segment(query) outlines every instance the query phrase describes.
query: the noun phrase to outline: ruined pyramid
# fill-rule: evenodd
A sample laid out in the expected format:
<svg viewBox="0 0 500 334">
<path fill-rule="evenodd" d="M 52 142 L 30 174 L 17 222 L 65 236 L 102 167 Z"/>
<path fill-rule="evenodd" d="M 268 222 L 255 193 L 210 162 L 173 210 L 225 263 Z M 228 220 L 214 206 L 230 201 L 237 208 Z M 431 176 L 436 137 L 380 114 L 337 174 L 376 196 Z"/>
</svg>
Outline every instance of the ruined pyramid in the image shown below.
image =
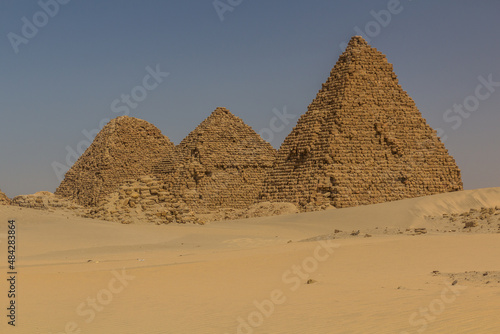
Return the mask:
<svg viewBox="0 0 500 334">
<path fill-rule="evenodd" d="M 158 163 L 160 159 L 171 154 L 174 146 L 170 140 L 161 133 L 159 129 L 146 121 L 126 116 L 122 116 L 112 120 L 99 132 L 90 146 L 66 174 L 64 179 L 56 191 L 56 195 L 67 197 L 84 206 L 95 206 L 110 193 L 117 190 L 126 180 L 151 173 L 152 167 Z"/>
<path fill-rule="evenodd" d="M 0 190 L 0 205 L 9 205 L 11 204 L 11 200 Z"/>
<path fill-rule="evenodd" d="M 175 149 L 175 154 L 168 156 L 156 166 L 155 171 L 156 176 L 168 184 L 171 191 L 178 196 L 182 197 L 191 207 L 212 209 L 224 207 L 243 208 L 255 203 L 259 196 L 266 175 L 272 168 L 276 153 L 275 149 L 261 138 L 253 129 L 225 108 L 218 108 L 183 140 Z"/>
<path fill-rule="evenodd" d="M 339 58 L 330 75 L 305 113 L 279 149 L 274 168 L 266 180 L 261 196 L 263 200 L 292 202 L 299 204 L 302 209 L 311 210 L 333 206 L 338 208 L 377 203 L 452 191 L 463 190 L 460 170 L 434 131 L 426 122 L 413 101 L 399 84 L 392 66 L 387 60 L 385 55 L 368 45 L 362 37 L 355 36 L 350 41 L 345 51 Z"/>
</svg>

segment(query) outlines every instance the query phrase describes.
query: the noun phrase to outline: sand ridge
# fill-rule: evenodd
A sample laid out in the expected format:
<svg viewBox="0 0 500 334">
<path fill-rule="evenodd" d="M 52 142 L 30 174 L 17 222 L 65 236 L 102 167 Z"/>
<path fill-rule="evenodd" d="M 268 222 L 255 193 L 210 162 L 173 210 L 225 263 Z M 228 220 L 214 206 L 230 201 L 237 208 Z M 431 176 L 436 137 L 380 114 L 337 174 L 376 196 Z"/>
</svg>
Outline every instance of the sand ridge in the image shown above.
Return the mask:
<svg viewBox="0 0 500 334">
<path fill-rule="evenodd" d="M 236 333 L 247 325 L 255 333 L 358 333 L 402 332 L 414 333 L 423 328 L 429 333 L 489 333 L 500 324 L 494 313 L 499 307 L 500 286 L 483 280 L 485 271 L 493 279 L 500 270 L 497 259 L 500 255 L 500 233 L 471 230 L 463 233 L 445 233 L 433 229 L 442 222 L 429 220 L 428 216 L 468 212 L 500 205 L 500 187 L 450 193 L 353 208 L 209 223 L 205 225 L 129 225 L 74 217 L 60 209 L 53 212 L 7 206 L 0 206 L 0 220 L 16 218 L 19 228 L 19 326 L 14 330 L 1 323 L 1 333 L 64 333 L 66 324 L 74 324 L 85 333 Z M 360 235 L 322 241 L 339 245 L 329 254 L 314 237 L 328 235 L 336 230 L 350 232 L 360 230 Z M 428 234 L 414 235 L 383 232 L 419 228 L 426 227 Z M 259 307 L 274 299 L 274 307 L 267 317 Z M 6 230 L 2 226 L 0 242 L 5 244 Z M 127 278 L 121 286 L 117 277 Z M 420 312 L 428 308 L 429 318 Z M 0 289 L 6 290 L 6 282 L 1 282 Z M 364 231 L 370 231 L 371 237 L 364 237 Z M 88 301 L 97 303 L 96 311 Z M 451 287 L 458 291 L 456 296 Z"/>
</svg>

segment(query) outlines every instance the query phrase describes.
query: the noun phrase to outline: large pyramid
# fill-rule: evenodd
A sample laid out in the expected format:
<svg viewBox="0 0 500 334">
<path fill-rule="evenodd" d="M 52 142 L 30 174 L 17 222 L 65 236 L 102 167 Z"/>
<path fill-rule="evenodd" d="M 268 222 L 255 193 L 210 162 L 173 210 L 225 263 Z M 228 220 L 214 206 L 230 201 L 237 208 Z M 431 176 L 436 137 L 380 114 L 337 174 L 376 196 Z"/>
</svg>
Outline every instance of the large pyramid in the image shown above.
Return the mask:
<svg viewBox="0 0 500 334">
<path fill-rule="evenodd" d="M 225 108 L 218 108 L 183 140 L 175 149 L 175 154 L 167 157 L 155 169 L 157 176 L 166 182 L 173 193 L 181 197 L 193 208 L 200 208 L 215 209 L 223 207 L 243 208 L 253 203 L 258 199 L 265 177 L 272 167 L 277 152 L 270 144 L 266 142 L 249 126 Z"/>
<path fill-rule="evenodd" d="M 433 130 L 425 121 L 414 102 L 400 86 L 392 66 L 382 53 L 368 45 L 362 37 L 355 36 L 351 40 L 317 95 L 279 150 L 274 169 L 267 179 L 261 198 L 265 200 L 294 202 L 307 210 L 330 205 L 337 207 L 349 207 L 459 190 L 463 188 L 459 168 Z"/>
<path fill-rule="evenodd" d="M 86 206 L 95 206 L 108 194 L 118 189 L 125 180 L 142 176 L 151 173 L 153 167 L 163 158 L 171 154 L 174 146 L 170 140 L 161 133 L 159 129 L 146 121 L 126 116 L 121 116 L 110 121 L 97 135 L 91 145 L 66 174 L 64 179 L 56 191 L 56 194 L 75 200 L 79 204 Z"/>
</svg>

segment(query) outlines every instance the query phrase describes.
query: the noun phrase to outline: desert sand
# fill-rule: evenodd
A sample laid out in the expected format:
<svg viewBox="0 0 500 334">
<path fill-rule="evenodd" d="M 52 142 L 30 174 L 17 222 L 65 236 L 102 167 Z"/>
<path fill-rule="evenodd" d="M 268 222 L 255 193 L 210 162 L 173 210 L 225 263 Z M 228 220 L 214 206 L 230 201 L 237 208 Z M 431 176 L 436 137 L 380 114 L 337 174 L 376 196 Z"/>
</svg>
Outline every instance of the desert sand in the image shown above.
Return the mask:
<svg viewBox="0 0 500 334">
<path fill-rule="evenodd" d="M 7 219 L 15 219 L 17 223 L 18 268 L 16 327 L 8 326 L 6 304 L 2 305 L 0 333 L 318 333 L 498 333 L 500 300 L 500 187 L 442 194 L 358 207 L 261 218 L 215 222 L 204 225 L 181 225 L 125 224 L 75 217 L 65 211 L 50 212 L 11 206 L 0 206 L 0 243 L 4 254 L 0 269 L 5 274 L 7 270 L 6 247 Z M 465 212 L 482 212 L 490 211 L 487 218 L 463 217 Z M 2 279 L 0 285 L 2 296 L 8 292 L 7 279 Z M 468 218 L 477 222 L 477 226 L 463 228 Z M 452 214 L 456 217 L 454 223 L 447 218 Z M 423 227 L 427 233 L 414 233 Z"/>
</svg>

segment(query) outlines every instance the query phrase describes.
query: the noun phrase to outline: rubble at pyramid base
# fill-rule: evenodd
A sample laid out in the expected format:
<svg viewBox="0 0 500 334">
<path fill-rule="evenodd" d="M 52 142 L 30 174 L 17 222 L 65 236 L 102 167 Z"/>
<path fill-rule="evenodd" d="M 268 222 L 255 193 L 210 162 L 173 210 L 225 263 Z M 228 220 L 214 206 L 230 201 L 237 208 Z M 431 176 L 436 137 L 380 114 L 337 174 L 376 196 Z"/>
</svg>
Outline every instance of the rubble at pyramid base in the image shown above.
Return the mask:
<svg viewBox="0 0 500 334">
<path fill-rule="evenodd" d="M 0 205 L 8 205 L 12 202 L 11 201 L 0 189 Z"/>
<path fill-rule="evenodd" d="M 190 207 L 184 200 L 173 195 L 169 190 L 167 185 L 153 176 L 144 176 L 139 178 L 125 181 L 121 187 L 101 201 L 98 206 L 88 207 L 80 206 L 71 200 L 49 192 L 44 191 L 29 195 L 23 195 L 17 196 L 7 202 L 1 204 L 53 212 L 58 211 L 72 216 L 104 220 L 127 224 L 153 223 L 157 225 L 174 223 L 183 224 L 197 224 L 201 225 L 211 221 L 260 217 L 296 213 L 300 211 L 293 203 L 277 203 L 263 202 L 254 204 L 244 208 L 219 207 L 215 209 L 197 208 Z"/>
<path fill-rule="evenodd" d="M 268 216 L 281 214 L 298 212 L 296 206 L 290 203 L 261 203 L 242 209 L 231 208 L 222 206 L 216 209 L 198 208 L 188 205 L 184 199 L 173 195 L 164 183 L 152 176 L 146 176 L 126 182 L 119 190 L 106 198 L 99 207 L 90 209 L 82 216 L 92 218 L 118 222 L 125 224 L 145 222 L 159 224 L 179 223 L 184 224 L 203 224 L 210 221 Z"/>
</svg>

